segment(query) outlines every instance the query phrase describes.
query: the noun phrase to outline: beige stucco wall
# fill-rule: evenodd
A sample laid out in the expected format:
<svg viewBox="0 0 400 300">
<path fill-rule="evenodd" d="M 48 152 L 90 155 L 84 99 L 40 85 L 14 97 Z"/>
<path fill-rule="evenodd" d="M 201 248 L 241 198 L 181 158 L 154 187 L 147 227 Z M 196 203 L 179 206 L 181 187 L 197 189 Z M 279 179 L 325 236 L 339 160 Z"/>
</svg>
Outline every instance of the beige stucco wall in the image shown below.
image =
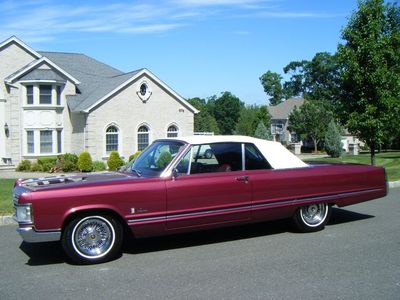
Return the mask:
<svg viewBox="0 0 400 300">
<path fill-rule="evenodd" d="M 194 114 L 164 89 L 149 77 L 145 76 L 132 83 L 110 99 L 97 107 L 90 112 L 87 121 L 87 132 L 88 136 L 87 149 L 94 160 L 106 159 L 105 146 L 105 133 L 106 127 L 110 124 L 116 124 L 120 130 L 122 146 L 120 153 L 126 159 L 132 154 L 137 151 L 137 130 L 143 124 L 147 125 L 150 129 L 150 142 L 156 139 L 167 137 L 167 127 L 173 124 L 179 128 L 179 136 L 193 135 L 193 126 Z M 151 93 L 150 97 L 145 103 L 140 99 L 137 92 L 143 82 L 146 82 Z"/>
</svg>

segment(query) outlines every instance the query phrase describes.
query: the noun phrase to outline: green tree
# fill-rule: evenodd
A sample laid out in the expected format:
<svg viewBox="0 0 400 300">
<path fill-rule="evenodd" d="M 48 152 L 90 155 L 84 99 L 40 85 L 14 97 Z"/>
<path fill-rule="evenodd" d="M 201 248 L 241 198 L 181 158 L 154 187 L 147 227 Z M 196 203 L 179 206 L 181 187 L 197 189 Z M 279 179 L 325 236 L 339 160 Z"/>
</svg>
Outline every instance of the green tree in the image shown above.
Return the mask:
<svg viewBox="0 0 400 300">
<path fill-rule="evenodd" d="M 250 105 L 246 105 L 248 106 L 243 107 L 241 111 L 239 119 L 235 130 L 235 134 L 250 136 L 255 136 L 255 132 L 258 125 L 261 122 L 270 129 L 270 120 L 271 118 L 266 106 Z"/>
<path fill-rule="evenodd" d="M 240 116 L 236 125 L 235 134 L 241 135 L 252 136 L 253 136 L 255 130 L 254 123 L 255 123 L 257 119 L 257 115 L 259 108 L 255 105 L 250 105 L 246 106 L 241 109 Z"/>
<path fill-rule="evenodd" d="M 262 121 L 260 121 L 256 128 L 254 135 L 254 137 L 266 140 L 270 140 L 274 139 L 272 137 L 271 131 L 266 127 Z"/>
<path fill-rule="evenodd" d="M 337 57 L 327 52 L 320 52 L 313 57 L 311 61 L 304 60 L 291 62 L 283 69 L 285 74 L 291 75 L 290 79 L 284 83 L 284 93 L 287 98 L 295 96 L 301 96 L 306 99 L 315 100 L 328 100 L 333 102 L 338 97 L 339 75 L 339 67 Z"/>
<path fill-rule="evenodd" d="M 282 99 L 284 96 L 282 84 L 282 77 L 280 74 L 270 71 L 268 71 L 259 78 L 264 89 L 264 91 L 270 98 L 268 99 L 270 104 L 272 105 L 276 105 L 282 102 Z"/>
<path fill-rule="evenodd" d="M 385 4 L 383 0 L 367 0 L 359 2 L 357 11 L 353 13 L 347 25 L 342 32 L 342 39 L 346 42 L 338 46 L 338 56 L 341 64 L 342 92 L 340 97 L 341 113 L 340 117 L 350 132 L 364 140 L 371 150 L 371 164 L 375 164 L 375 153 L 384 139 L 384 135 L 399 133 L 400 97 L 400 10 L 397 3 Z"/>
<path fill-rule="evenodd" d="M 342 153 L 343 149 L 342 148 L 341 136 L 340 131 L 334 120 L 333 119 L 329 122 L 325 138 L 325 149 L 328 155 L 332 157 L 340 157 Z"/>
<path fill-rule="evenodd" d="M 284 82 L 283 87 L 286 100 L 291 97 L 298 96 L 303 96 L 305 89 L 304 85 L 306 69 L 309 61 L 303 60 L 301 61 L 293 61 L 291 62 L 283 68 L 284 73 L 291 75 L 289 81 Z"/>
<path fill-rule="evenodd" d="M 199 113 L 194 116 L 194 132 L 214 132 L 215 135 L 220 133 L 217 122 L 211 112 L 213 110 L 211 101 L 206 101 L 205 99 L 197 98 L 193 98 L 186 100 L 193 106 L 200 111 Z"/>
<path fill-rule="evenodd" d="M 226 135 L 233 134 L 240 116 L 240 111 L 244 105 L 239 98 L 233 95 L 229 92 L 224 92 L 221 96 L 214 101 L 210 101 L 214 105 L 213 110 L 214 116 L 217 122 L 220 133 Z"/>
<path fill-rule="evenodd" d="M 289 116 L 289 123 L 288 130 L 296 132 L 303 139 L 307 137 L 313 140 L 314 146 L 314 151 L 317 152 L 318 143 L 324 138 L 327 130 L 327 126 L 332 118 L 333 118 L 333 114 L 331 110 L 329 105 L 324 101 L 314 101 L 306 100 L 303 105 L 299 108 L 295 107 Z"/>
</svg>

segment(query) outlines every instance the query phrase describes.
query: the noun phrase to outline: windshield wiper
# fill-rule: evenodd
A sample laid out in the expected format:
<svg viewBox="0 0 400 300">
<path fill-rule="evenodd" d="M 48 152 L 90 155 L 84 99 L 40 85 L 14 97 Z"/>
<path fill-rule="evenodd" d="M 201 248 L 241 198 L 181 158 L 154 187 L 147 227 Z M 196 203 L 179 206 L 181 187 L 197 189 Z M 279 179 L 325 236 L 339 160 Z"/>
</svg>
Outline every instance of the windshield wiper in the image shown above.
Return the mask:
<svg viewBox="0 0 400 300">
<path fill-rule="evenodd" d="M 131 171 L 137 175 L 139 177 L 143 176 L 142 175 L 142 173 L 138 170 L 132 168 Z"/>
</svg>

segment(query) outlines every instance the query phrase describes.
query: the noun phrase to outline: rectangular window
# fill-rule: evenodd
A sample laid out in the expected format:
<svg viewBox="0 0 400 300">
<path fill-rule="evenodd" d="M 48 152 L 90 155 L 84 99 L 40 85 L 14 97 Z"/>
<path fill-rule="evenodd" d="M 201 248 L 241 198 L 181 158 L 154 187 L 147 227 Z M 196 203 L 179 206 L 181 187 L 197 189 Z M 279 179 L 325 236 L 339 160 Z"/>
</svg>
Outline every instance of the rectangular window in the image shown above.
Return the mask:
<svg viewBox="0 0 400 300">
<path fill-rule="evenodd" d="M 34 98 L 33 85 L 30 85 L 26 86 L 27 103 L 28 105 L 32 105 L 34 100 Z"/>
<path fill-rule="evenodd" d="M 113 151 L 118 151 L 118 133 L 107 133 L 106 136 L 106 150 L 107 154 Z"/>
<path fill-rule="evenodd" d="M 52 131 L 50 130 L 43 130 L 45 131 L 40 131 L 40 153 L 52 153 L 53 151 L 52 135 Z"/>
<path fill-rule="evenodd" d="M 41 85 L 39 86 L 40 92 L 40 96 L 39 103 L 42 104 L 51 104 L 52 102 L 52 86 L 50 85 Z"/>
<path fill-rule="evenodd" d="M 56 89 L 57 96 L 56 101 L 56 105 L 60 106 L 61 104 L 61 86 L 57 86 Z"/>
<path fill-rule="evenodd" d="M 27 132 L 27 153 L 32 154 L 34 153 L 34 131 L 30 130 L 28 131 Z"/>
<path fill-rule="evenodd" d="M 144 133 L 138 133 L 138 151 L 143 151 L 149 144 L 149 134 L 146 132 L 142 132 Z"/>
<path fill-rule="evenodd" d="M 57 130 L 57 153 L 62 153 L 62 130 Z"/>
<path fill-rule="evenodd" d="M 242 147 L 240 143 L 216 143 L 214 144 L 209 144 L 197 145 L 193 147 L 192 153 L 192 157 L 190 169 L 190 174 L 202 173 L 223 172 L 238 171 L 243 170 L 242 161 Z"/>
</svg>

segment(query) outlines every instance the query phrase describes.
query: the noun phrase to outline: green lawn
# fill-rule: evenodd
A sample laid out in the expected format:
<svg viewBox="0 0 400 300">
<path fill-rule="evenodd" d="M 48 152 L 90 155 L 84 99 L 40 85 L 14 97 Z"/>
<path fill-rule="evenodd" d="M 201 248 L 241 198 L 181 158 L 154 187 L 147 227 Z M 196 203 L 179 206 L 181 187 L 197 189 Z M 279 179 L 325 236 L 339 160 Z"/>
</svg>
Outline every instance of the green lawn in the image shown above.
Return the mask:
<svg viewBox="0 0 400 300">
<path fill-rule="evenodd" d="M 13 213 L 12 195 L 12 191 L 14 183 L 15 183 L 15 179 L 0 179 L 0 216 L 3 215 L 9 215 Z"/>
<path fill-rule="evenodd" d="M 386 170 L 388 177 L 388 181 L 396 181 L 400 180 L 400 152 L 396 151 L 389 152 L 383 152 L 376 154 L 376 166 L 384 166 Z M 307 161 L 314 161 L 330 163 L 349 163 L 370 164 L 370 153 L 362 154 L 355 156 L 349 155 L 345 155 L 340 158 L 333 158 L 307 159 Z"/>
</svg>

